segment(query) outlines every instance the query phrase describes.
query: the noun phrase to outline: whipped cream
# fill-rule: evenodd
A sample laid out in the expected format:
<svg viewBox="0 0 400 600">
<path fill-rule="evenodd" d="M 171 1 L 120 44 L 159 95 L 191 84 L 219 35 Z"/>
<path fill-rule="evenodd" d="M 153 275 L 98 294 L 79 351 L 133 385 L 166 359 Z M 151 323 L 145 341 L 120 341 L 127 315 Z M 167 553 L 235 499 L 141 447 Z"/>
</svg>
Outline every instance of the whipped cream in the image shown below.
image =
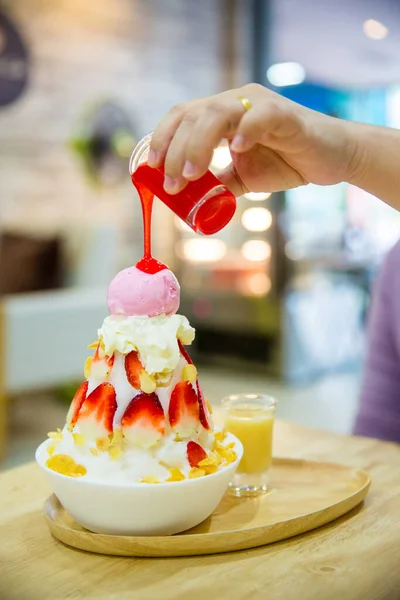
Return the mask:
<svg viewBox="0 0 400 600">
<path fill-rule="evenodd" d="M 171 474 L 169 468 L 174 467 L 180 469 L 183 475 L 187 478 L 191 469 L 187 456 L 187 441 L 177 442 L 173 433 L 166 436 L 154 447 L 147 449 L 136 446 L 129 446 L 125 448 L 121 457 L 117 460 L 112 460 L 107 452 L 100 452 L 94 457 L 89 447 L 96 448 L 94 443 L 81 446 L 75 444 L 72 434 L 65 425 L 62 434 L 62 440 L 58 442 L 54 455 L 65 454 L 73 458 L 77 464 L 83 465 L 88 470 L 84 480 L 115 483 L 139 482 L 146 477 L 154 477 L 161 482 L 167 480 Z M 208 454 L 212 451 L 214 440 L 214 435 L 201 435 L 196 437 L 200 442 L 200 436 L 204 448 Z M 233 440 L 228 436 L 225 443 Z M 79 426 L 77 426 L 75 432 L 79 432 Z"/>
<path fill-rule="evenodd" d="M 134 350 L 138 351 L 142 363 L 148 373 L 152 374 L 170 372 L 176 368 L 180 359 L 178 340 L 187 345 L 191 344 L 195 335 L 195 330 L 191 327 L 187 318 L 181 315 L 176 314 L 168 316 L 164 314 L 152 317 L 145 317 L 114 315 L 107 316 L 97 334 L 102 338 L 105 348 L 105 352 L 109 357 L 116 351 L 124 355 Z"/>
<path fill-rule="evenodd" d="M 186 346 L 193 341 L 195 332 L 185 317 L 177 314 L 169 315 L 162 314 L 152 317 L 113 315 L 107 317 L 98 331 L 103 352 L 101 356 L 98 349 L 85 365 L 86 382 L 82 383 L 74 397 L 63 432 L 49 434 L 54 442 L 48 442 L 49 468 L 73 477 L 78 474 L 92 481 L 159 483 L 209 475 L 236 459 L 236 453 L 229 447 L 220 447 L 225 434 L 216 435 L 207 406 L 197 380 L 197 371 L 188 362 L 185 353 L 181 352 L 179 341 Z M 135 356 L 127 357 L 132 350 L 139 354 L 140 363 Z"/>
</svg>

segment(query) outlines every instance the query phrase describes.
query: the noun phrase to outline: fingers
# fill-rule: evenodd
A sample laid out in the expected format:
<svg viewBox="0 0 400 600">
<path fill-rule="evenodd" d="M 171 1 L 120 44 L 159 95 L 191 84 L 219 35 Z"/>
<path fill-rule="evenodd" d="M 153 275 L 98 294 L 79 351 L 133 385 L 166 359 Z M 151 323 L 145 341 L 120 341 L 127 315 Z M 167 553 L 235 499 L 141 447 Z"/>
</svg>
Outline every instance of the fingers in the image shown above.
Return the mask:
<svg viewBox="0 0 400 600">
<path fill-rule="evenodd" d="M 168 148 L 165 159 L 164 168 L 165 179 L 164 180 L 164 189 L 169 193 L 176 193 L 184 188 L 187 182 L 182 175 L 183 167 L 184 169 L 186 147 L 192 131 L 193 124 L 197 117 L 192 112 L 188 112 L 183 118 L 176 130 Z"/>
<path fill-rule="evenodd" d="M 264 143 L 268 146 L 272 139 L 281 138 L 288 140 L 296 134 L 301 127 L 301 122 L 297 114 L 291 107 L 284 104 L 280 104 L 273 101 L 258 104 L 250 109 L 242 118 L 230 146 L 232 150 L 238 153 L 248 152 L 256 143 Z"/>
<path fill-rule="evenodd" d="M 218 179 L 232 192 L 234 196 L 238 197 L 249 191 L 243 183 L 240 178 L 237 172 L 233 163 L 230 164 L 230 165 L 218 173 Z"/>
<path fill-rule="evenodd" d="M 176 193 L 182 189 L 190 179 L 197 179 L 206 172 L 210 164 L 214 149 L 219 143 L 223 137 L 233 134 L 243 113 L 243 106 L 238 102 L 232 103 L 231 97 L 221 94 L 216 96 L 214 101 L 208 104 L 199 104 L 186 111 L 176 128 L 166 153 L 164 167 L 165 178 L 164 189 L 170 193 Z"/>
<path fill-rule="evenodd" d="M 191 133 L 183 153 L 184 162 L 183 175 L 188 180 L 194 180 L 199 178 L 207 171 L 211 161 L 215 147 L 220 143 L 221 139 L 233 136 L 243 115 L 243 107 L 238 101 L 231 98 L 221 98 L 204 107 L 202 111 L 193 125 Z"/>
<path fill-rule="evenodd" d="M 187 103 L 179 104 L 173 107 L 156 127 L 151 140 L 148 161 L 149 166 L 153 167 L 157 167 L 163 164 L 170 144 L 184 116 L 203 101 L 199 99 Z"/>
<path fill-rule="evenodd" d="M 178 105 L 171 110 L 156 128 L 151 143 L 148 163 L 151 167 L 164 165 L 165 179 L 164 188 L 170 193 L 176 193 L 183 189 L 187 181 L 199 179 L 209 168 L 214 149 L 223 138 L 231 139 L 231 150 L 240 153 L 247 152 L 258 143 L 273 147 L 277 144 L 290 144 L 290 140 L 301 130 L 302 122 L 295 108 L 295 104 L 258 85 L 251 84 L 239 90 L 231 90 L 215 96 Z M 234 171 L 228 169 L 222 175 L 236 191 L 243 188 Z M 246 111 L 239 99 L 240 94 L 249 99 L 252 107 Z"/>
</svg>

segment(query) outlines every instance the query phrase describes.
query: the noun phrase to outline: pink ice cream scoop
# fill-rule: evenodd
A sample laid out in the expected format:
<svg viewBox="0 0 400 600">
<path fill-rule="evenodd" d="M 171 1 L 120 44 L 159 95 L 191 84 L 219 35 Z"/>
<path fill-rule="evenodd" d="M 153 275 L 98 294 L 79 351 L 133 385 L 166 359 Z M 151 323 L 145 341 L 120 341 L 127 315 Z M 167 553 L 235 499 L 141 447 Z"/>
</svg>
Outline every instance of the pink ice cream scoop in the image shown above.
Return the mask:
<svg viewBox="0 0 400 600">
<path fill-rule="evenodd" d="M 146 316 L 151 317 L 163 314 L 170 315 L 176 313 L 179 307 L 180 299 L 180 286 L 174 274 L 169 269 L 164 269 L 154 274 L 147 273 L 133 266 L 120 271 L 111 282 L 108 290 L 107 303 L 111 314 L 121 314 L 129 316 Z"/>
</svg>

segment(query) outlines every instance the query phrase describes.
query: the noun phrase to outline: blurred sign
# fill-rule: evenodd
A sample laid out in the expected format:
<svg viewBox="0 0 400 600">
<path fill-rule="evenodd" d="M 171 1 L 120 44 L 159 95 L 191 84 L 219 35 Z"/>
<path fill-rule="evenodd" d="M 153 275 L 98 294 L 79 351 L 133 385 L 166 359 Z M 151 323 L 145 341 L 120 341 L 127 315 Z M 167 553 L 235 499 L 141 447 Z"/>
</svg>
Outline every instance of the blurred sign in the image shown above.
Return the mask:
<svg viewBox="0 0 400 600">
<path fill-rule="evenodd" d="M 23 91 L 27 83 L 28 77 L 28 53 L 24 43 L 15 26 L 1 11 L 0 14 L 0 106 L 8 105 L 17 99 Z"/>
</svg>

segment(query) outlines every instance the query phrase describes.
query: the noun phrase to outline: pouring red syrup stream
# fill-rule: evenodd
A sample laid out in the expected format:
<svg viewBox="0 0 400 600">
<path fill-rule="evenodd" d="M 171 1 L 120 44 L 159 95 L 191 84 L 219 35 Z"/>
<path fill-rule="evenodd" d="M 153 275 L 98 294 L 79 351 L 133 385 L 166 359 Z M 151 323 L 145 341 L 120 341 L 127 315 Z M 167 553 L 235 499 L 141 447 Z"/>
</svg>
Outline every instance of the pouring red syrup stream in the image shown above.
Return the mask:
<svg viewBox="0 0 400 600">
<path fill-rule="evenodd" d="M 132 176 L 132 181 L 138 192 L 140 199 L 142 208 L 144 231 L 144 257 L 136 263 L 136 268 L 148 274 L 155 274 L 167 268 L 166 265 L 152 257 L 151 250 L 151 224 L 152 210 L 154 197 L 153 193 L 142 184 L 135 180 L 135 173 Z"/>
<path fill-rule="evenodd" d="M 135 172 L 132 175 L 132 181 L 138 192 L 140 199 L 142 208 L 144 231 L 144 256 L 136 265 L 137 268 L 149 274 L 155 274 L 167 268 L 167 266 L 159 261 L 153 258 L 151 254 L 151 220 L 154 195 L 147 187 L 135 179 Z M 200 421 L 205 429 L 210 429 L 210 425 L 207 418 L 207 412 L 205 399 L 199 384 L 198 379 L 196 379 L 196 384 L 198 400 Z M 182 343 L 178 340 L 179 349 L 182 355 L 186 360 L 188 364 L 193 364 L 189 354 L 184 347 Z"/>
</svg>

